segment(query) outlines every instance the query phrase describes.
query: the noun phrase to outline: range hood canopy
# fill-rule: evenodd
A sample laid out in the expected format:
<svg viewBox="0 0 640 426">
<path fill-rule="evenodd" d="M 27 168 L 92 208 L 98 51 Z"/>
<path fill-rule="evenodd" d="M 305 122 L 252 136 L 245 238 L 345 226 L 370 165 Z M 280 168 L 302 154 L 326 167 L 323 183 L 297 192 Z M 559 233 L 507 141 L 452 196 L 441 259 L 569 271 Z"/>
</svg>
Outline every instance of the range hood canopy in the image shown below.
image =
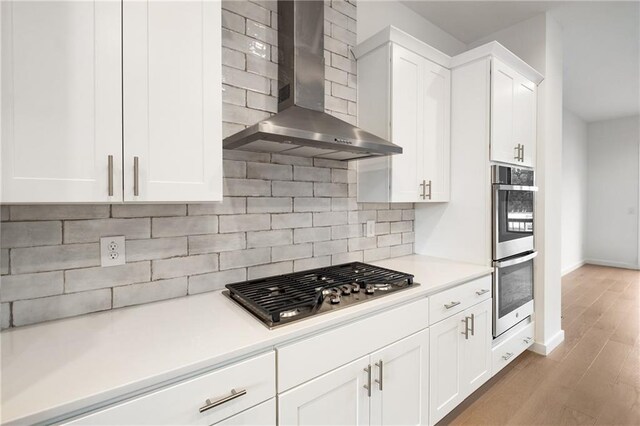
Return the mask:
<svg viewBox="0 0 640 426">
<path fill-rule="evenodd" d="M 279 21 L 278 26 L 279 61 L 278 75 L 279 79 L 279 101 L 277 114 L 224 139 L 223 148 L 340 160 L 346 160 L 402 153 L 402 148 L 388 141 L 332 116 L 324 112 L 324 0 L 282 1 L 278 2 Z"/>
</svg>

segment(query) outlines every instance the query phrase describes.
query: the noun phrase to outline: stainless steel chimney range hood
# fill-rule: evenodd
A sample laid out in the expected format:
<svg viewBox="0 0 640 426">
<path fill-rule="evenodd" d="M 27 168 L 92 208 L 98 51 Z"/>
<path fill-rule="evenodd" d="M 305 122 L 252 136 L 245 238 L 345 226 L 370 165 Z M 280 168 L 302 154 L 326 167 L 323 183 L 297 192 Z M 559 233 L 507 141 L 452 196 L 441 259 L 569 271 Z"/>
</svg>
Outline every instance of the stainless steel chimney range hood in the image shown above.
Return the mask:
<svg viewBox="0 0 640 426">
<path fill-rule="evenodd" d="M 278 1 L 279 87 L 279 101 L 277 114 L 224 139 L 223 148 L 340 160 L 348 160 L 402 153 L 402 148 L 324 112 L 324 1 L 312 0 L 289 1 Z"/>
</svg>

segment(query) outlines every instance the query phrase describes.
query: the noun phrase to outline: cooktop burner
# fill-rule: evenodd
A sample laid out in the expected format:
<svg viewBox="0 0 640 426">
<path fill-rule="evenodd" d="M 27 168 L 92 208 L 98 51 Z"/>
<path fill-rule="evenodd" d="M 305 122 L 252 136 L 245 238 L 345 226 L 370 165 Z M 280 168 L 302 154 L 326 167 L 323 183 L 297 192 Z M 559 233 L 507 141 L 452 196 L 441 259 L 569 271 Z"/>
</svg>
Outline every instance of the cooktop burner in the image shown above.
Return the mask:
<svg viewBox="0 0 640 426">
<path fill-rule="evenodd" d="M 359 262 L 350 263 L 294 273 L 235 283 L 226 285 L 225 294 L 249 311 L 271 328 L 315 315 L 331 311 L 387 295 L 396 291 L 419 285 L 413 282 L 413 275 L 403 273 Z"/>
</svg>

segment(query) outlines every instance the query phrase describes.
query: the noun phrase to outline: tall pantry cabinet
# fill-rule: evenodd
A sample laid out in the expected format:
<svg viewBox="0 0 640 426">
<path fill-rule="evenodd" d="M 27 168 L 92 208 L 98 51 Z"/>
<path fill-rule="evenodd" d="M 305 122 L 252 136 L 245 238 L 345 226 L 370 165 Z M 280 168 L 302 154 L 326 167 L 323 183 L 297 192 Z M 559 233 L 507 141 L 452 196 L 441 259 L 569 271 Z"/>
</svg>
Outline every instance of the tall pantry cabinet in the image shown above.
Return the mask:
<svg viewBox="0 0 640 426">
<path fill-rule="evenodd" d="M 2 203 L 145 202 L 217 201 L 222 199 L 221 120 L 221 11 L 219 2 L 204 1 L 182 2 L 118 2 L 94 1 L 2 2 Z"/>
</svg>

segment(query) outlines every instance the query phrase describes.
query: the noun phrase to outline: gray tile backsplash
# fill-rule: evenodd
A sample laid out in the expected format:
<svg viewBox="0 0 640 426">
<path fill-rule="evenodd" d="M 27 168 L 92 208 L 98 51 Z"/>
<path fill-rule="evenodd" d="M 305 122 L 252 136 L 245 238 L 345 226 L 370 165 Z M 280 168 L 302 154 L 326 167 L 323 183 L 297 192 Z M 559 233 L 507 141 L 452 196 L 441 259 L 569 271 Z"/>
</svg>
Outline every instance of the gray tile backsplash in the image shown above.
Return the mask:
<svg viewBox="0 0 640 426">
<path fill-rule="evenodd" d="M 0 325 L 5 328 L 217 290 L 233 282 L 353 261 L 370 261 L 413 253 L 414 204 L 358 204 L 355 199 L 356 181 L 355 164 L 327 160 L 238 151 L 224 151 L 224 202 L 208 204 L 112 205 L 31 205 L 1 206 L 1 250 Z M 277 111 L 277 7 L 275 1 L 232 1 L 223 1 L 223 116 L 225 137 Z M 351 52 L 356 40 L 356 4 L 352 0 L 325 1 L 326 110 L 334 116 L 356 124 L 356 64 Z M 126 235 L 126 265 L 100 268 L 99 237 L 107 235 Z M 376 220 L 376 237 L 364 237 L 364 222 Z"/>
</svg>

